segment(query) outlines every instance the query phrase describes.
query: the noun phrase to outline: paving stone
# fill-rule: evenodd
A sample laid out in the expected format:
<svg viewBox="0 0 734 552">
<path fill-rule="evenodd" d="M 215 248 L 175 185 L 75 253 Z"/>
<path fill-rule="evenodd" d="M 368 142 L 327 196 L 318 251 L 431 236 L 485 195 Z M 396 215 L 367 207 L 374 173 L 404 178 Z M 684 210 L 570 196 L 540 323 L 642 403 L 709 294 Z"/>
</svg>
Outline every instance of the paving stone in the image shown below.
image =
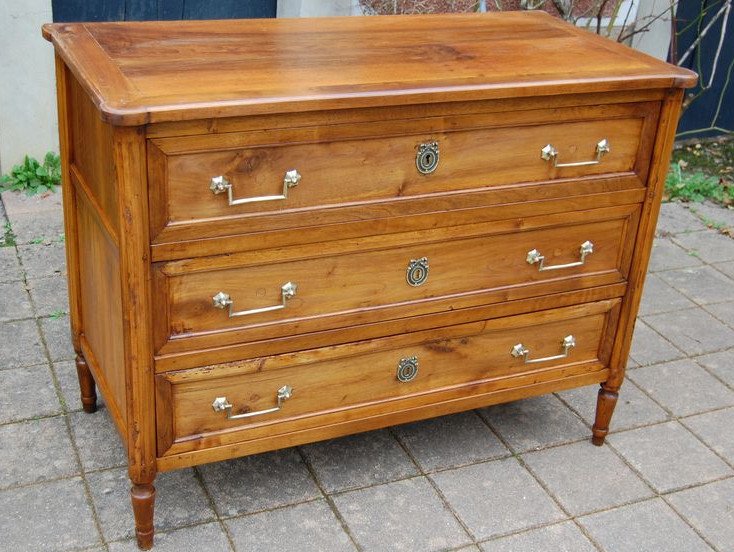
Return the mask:
<svg viewBox="0 0 734 552">
<path fill-rule="evenodd" d="M 65 244 L 59 241 L 47 244 L 38 244 L 18 245 L 18 251 L 22 264 L 28 278 L 38 278 L 56 275 L 65 275 L 66 269 Z"/>
<path fill-rule="evenodd" d="M 207 465 L 198 468 L 219 514 L 223 516 L 231 516 L 290 505 L 322 496 L 296 449 L 291 448 Z"/>
<path fill-rule="evenodd" d="M 533 477 L 520 464 L 514 457 L 441 472 L 429 476 L 434 480 L 453 509 L 467 526 L 475 538 L 480 540 L 523 529 L 564 519 L 564 515 Z"/>
<path fill-rule="evenodd" d="M 63 361 L 54 364 L 54 368 L 60 388 L 62 400 L 66 406 L 67 411 L 79 411 L 82 407 L 78 378 L 74 361 Z M 98 405 L 103 404 L 101 395 L 98 395 Z M 74 422 L 72 418 L 72 426 Z"/>
<path fill-rule="evenodd" d="M 655 274 L 648 275 L 646 279 L 639 311 L 639 315 L 645 315 L 666 312 L 695 307 L 696 305 L 663 280 L 661 276 L 668 277 L 666 276 L 677 271 L 663 273 L 659 276 Z M 696 270 L 694 269 L 685 269 L 688 270 Z"/>
<path fill-rule="evenodd" d="M 53 417 L 0 426 L 0 488 L 4 489 L 13 486 L 39 482 L 78 474 L 79 470 L 68 435 L 65 420 L 61 417 Z"/>
<path fill-rule="evenodd" d="M 683 424 L 688 427 L 691 431 L 704 441 L 707 445 L 730 462 L 734 463 L 734 420 L 734 408 L 728 408 L 687 418 L 683 420 Z"/>
<path fill-rule="evenodd" d="M 435 551 L 470 544 L 471 540 L 441 500 L 429 482 L 423 476 L 340 494 L 334 497 L 335 504 L 357 542 L 366 552 L 383 551 L 392 552 Z"/>
<path fill-rule="evenodd" d="M 675 202 L 662 203 L 657 226 L 657 234 L 659 235 L 684 233 L 705 230 L 706 228 L 699 218 L 692 213 L 686 207 L 679 203 Z"/>
<path fill-rule="evenodd" d="M 0 535 L 2 535 L 3 549 L 9 551 L 57 552 L 91 547 L 101 542 L 94 523 L 91 510 L 87 502 L 82 481 L 77 478 L 69 479 L 14 489 L 0 493 Z"/>
<path fill-rule="evenodd" d="M 463 547 L 456 549 L 454 549 L 450 552 L 481 552 L 479 547 L 475 545 L 471 545 L 469 546 Z"/>
<path fill-rule="evenodd" d="M 225 534 L 219 523 L 207 523 L 190 527 L 183 528 L 166 533 L 156 532 L 154 539 L 154 552 L 222 552 L 232 550 Z M 139 552 L 136 541 L 132 539 L 110 543 L 109 552 Z"/>
<path fill-rule="evenodd" d="M 499 457 L 509 453 L 507 449 L 476 414 L 470 411 L 399 426 L 393 428 L 424 471 L 459 466 Z"/>
<path fill-rule="evenodd" d="M 4 321 L 22 319 L 32 317 L 33 313 L 24 282 L 12 282 L 10 283 L 0 283 L 0 321 Z"/>
<path fill-rule="evenodd" d="M 356 549 L 324 499 L 228 520 L 226 524 L 238 552 L 260 552 L 264 551 L 293 552 L 301 552 L 311 550 L 322 552 L 348 552 Z"/>
<path fill-rule="evenodd" d="M 62 316 L 45 318 L 40 319 L 41 329 L 52 361 L 71 359 L 75 358 L 75 353 L 72 345 L 69 316 L 66 314 Z"/>
<path fill-rule="evenodd" d="M 4 191 L 0 194 L 7 216 L 11 221 L 23 215 L 28 215 L 37 216 L 41 218 L 50 212 L 62 212 L 62 200 L 63 196 L 59 187 L 55 192 L 44 193 L 44 194 L 29 195 L 16 191 Z"/>
<path fill-rule="evenodd" d="M 157 476 L 154 484 L 156 488 L 155 513 L 155 528 L 164 531 L 213 519 L 215 515 L 208 503 L 205 493 L 195 477 L 193 468 L 162 473 Z M 107 541 L 117 540 L 134 536 L 134 521 L 130 499 L 130 483 L 127 468 L 119 468 L 87 474 L 87 479 L 104 536 Z"/>
<path fill-rule="evenodd" d="M 730 301 L 713 305 L 706 305 L 705 309 L 710 313 L 730 327 L 734 328 L 734 301 Z M 733 293 L 730 297 L 734 297 Z"/>
<path fill-rule="evenodd" d="M 685 490 L 673 494 L 667 497 L 673 507 L 698 529 L 706 539 L 720 550 L 729 550 L 734 542 L 734 479 L 728 479 L 723 481 L 714 482 L 706 485 Z"/>
<path fill-rule="evenodd" d="M 0 369 L 3 369 L 34 365 L 47 362 L 35 320 L 24 320 L 0 323 Z"/>
<path fill-rule="evenodd" d="M 487 542 L 482 545 L 482 549 L 486 552 L 540 552 L 544 551 L 563 552 L 596 552 L 595 547 L 573 522 L 568 521 L 547 526 Z"/>
<path fill-rule="evenodd" d="M 387 430 L 380 430 L 317 443 L 301 447 L 323 488 L 328 492 L 360 487 L 387 482 L 417 474 L 418 470 L 403 449 Z"/>
<path fill-rule="evenodd" d="M 697 257 L 688 253 L 686 250 L 666 238 L 656 238 L 653 243 L 651 257 L 649 263 L 649 270 L 652 272 L 696 266 L 702 265 L 702 261 Z"/>
<path fill-rule="evenodd" d="M 20 281 L 23 279 L 23 273 L 14 247 L 0 247 L 0 283 Z M 0 234 L 2 234 L 2 229 L 0 229 Z"/>
<path fill-rule="evenodd" d="M 7 370 L 3 372 L 0 387 L 0 424 L 42 416 L 47 416 L 60 413 L 62 409 L 56 393 L 51 373 L 46 365 L 38 365 L 31 367 L 24 367 Z"/>
<path fill-rule="evenodd" d="M 734 330 L 724 325 L 702 309 L 698 308 L 679 311 L 672 313 L 654 315 L 644 318 L 645 322 L 670 341 L 679 349 L 690 355 L 698 355 L 730 347 L 734 340 Z M 636 355 L 635 359 L 639 361 Z"/>
<path fill-rule="evenodd" d="M 732 470 L 693 435 L 676 421 L 610 435 L 607 439 L 610 444 L 623 455 L 632 466 L 659 492 L 667 492 L 695 484 L 707 482 L 731 474 Z"/>
<path fill-rule="evenodd" d="M 589 430 L 577 416 L 552 394 L 489 407 L 478 411 L 515 452 L 520 452 L 580 439 L 589 435 Z"/>
<path fill-rule="evenodd" d="M 638 319 L 636 323 L 631 346 L 630 356 L 641 366 L 677 359 L 684 356 L 682 352 L 662 337 L 642 321 Z"/>
<path fill-rule="evenodd" d="M 698 216 L 722 225 L 729 227 L 734 227 L 734 209 L 723 207 L 717 204 L 707 201 L 707 202 L 696 204 L 695 206 L 691 206 L 691 210 Z"/>
<path fill-rule="evenodd" d="M 713 353 L 703 356 L 698 357 L 695 359 L 697 363 L 703 366 L 713 373 L 719 378 L 730 386 L 734 386 L 734 348 L 729 350 Z"/>
<path fill-rule="evenodd" d="M 629 374 L 629 378 L 659 403 L 666 408 L 676 416 L 685 416 L 725 406 L 734 405 L 734 392 L 729 389 L 690 359 L 681 360 L 637 369 Z"/>
<path fill-rule="evenodd" d="M 595 447 L 589 442 L 581 442 L 524 454 L 523 458 L 529 467 L 559 501 L 565 510 L 576 516 L 593 511 L 612 507 L 651 496 L 650 488 L 608 447 Z"/>
<path fill-rule="evenodd" d="M 688 552 L 711 551 L 710 547 L 682 520 L 678 517 L 672 509 L 660 499 L 656 498 L 645 502 L 625 506 L 612 510 L 598 513 L 583 517 L 578 520 L 606 552 Z"/>
<path fill-rule="evenodd" d="M 717 263 L 734 260 L 734 240 L 715 231 L 697 232 L 675 236 L 673 241 L 688 251 L 691 252 L 707 263 Z"/>
<path fill-rule="evenodd" d="M 619 431 L 659 422 L 665 421 L 669 418 L 668 414 L 631 382 L 625 382 L 620 390 L 617 404 L 611 422 L 611 431 Z M 561 392 L 557 394 L 577 412 L 590 427 L 594 424 L 597 398 L 599 385 L 592 385 Z"/>
<path fill-rule="evenodd" d="M 720 303 L 734 297 L 734 281 L 716 270 L 708 266 L 687 268 L 668 271 L 660 273 L 659 277 L 694 301 L 700 304 Z M 680 303 L 682 308 L 695 306 L 678 300 L 674 294 L 670 293 L 666 295 L 661 294 L 659 298 L 661 302 L 673 302 Z"/>
<path fill-rule="evenodd" d="M 46 278 L 28 280 L 30 294 L 38 316 L 58 315 L 60 313 L 68 313 L 69 307 L 66 279 L 60 275 Z"/>
<path fill-rule="evenodd" d="M 23 214 L 11 219 L 11 223 L 17 244 L 32 244 L 40 241 L 47 243 L 59 241 L 64 232 L 63 216 L 61 211 L 51 211 L 41 214 Z"/>
<path fill-rule="evenodd" d="M 85 471 L 115 467 L 127 464 L 127 455 L 119 434 L 106 408 L 101 408 L 96 412 L 91 414 L 81 411 L 70 413 L 69 417 L 73 434 L 79 453 L 82 465 Z"/>
<path fill-rule="evenodd" d="M 712 266 L 729 277 L 734 279 L 734 261 L 728 261 L 730 262 L 718 263 L 712 265 Z"/>
</svg>

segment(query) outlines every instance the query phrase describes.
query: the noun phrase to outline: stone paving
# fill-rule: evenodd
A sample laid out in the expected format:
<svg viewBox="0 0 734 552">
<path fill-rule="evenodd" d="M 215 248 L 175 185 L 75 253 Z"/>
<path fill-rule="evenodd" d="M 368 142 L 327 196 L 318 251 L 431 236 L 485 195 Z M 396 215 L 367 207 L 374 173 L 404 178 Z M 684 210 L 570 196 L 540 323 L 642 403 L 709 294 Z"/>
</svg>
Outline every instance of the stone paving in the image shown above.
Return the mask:
<svg viewBox="0 0 734 552">
<path fill-rule="evenodd" d="M 607 444 L 598 449 L 588 442 L 597 392 L 594 386 L 321 443 L 163 474 L 157 480 L 157 552 L 220 551 L 417 551 L 663 551 L 734 550 L 734 240 L 705 227 L 703 220 L 734 224 L 734 212 L 715 207 L 666 204 L 663 208 L 626 380 Z M 0 208 L 0 224 L 10 223 L 16 242 L 0 249 L 0 549 L 11 551 L 134 551 L 124 451 L 104 406 L 93 416 L 82 413 L 69 341 L 61 217 L 57 199 L 29 200 L 5 193 Z"/>
</svg>

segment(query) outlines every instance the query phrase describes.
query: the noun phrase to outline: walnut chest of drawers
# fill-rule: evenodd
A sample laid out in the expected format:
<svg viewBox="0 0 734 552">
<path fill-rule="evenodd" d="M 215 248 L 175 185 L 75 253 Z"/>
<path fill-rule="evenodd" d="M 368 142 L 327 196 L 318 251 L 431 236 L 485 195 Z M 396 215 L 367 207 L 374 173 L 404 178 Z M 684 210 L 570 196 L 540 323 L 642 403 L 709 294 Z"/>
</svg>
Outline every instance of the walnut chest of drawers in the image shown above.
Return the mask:
<svg viewBox="0 0 734 552">
<path fill-rule="evenodd" d="M 324 439 L 593 383 L 601 383 L 592 442 L 603 442 L 623 377 L 684 87 L 693 86 L 696 76 L 537 12 L 516 14 L 207 22 L 53 24 L 43 30 L 55 46 L 72 332 L 84 409 L 93 413 L 99 388 L 127 447 L 138 545 L 152 547 L 155 473 Z"/>
</svg>

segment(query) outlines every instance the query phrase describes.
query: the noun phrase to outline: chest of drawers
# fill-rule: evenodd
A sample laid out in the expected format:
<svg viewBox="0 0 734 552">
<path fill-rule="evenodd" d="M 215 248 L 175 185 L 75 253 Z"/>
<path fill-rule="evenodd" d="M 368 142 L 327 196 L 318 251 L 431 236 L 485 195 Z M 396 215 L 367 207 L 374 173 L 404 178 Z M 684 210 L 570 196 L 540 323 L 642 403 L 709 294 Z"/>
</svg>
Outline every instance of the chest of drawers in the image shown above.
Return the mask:
<svg viewBox="0 0 734 552">
<path fill-rule="evenodd" d="M 56 24 L 43 27 L 55 48 L 72 330 L 84 410 L 94 412 L 99 388 L 127 448 L 137 537 L 141 549 L 153 546 L 154 479 L 158 472 L 291 446 L 593 383 L 601 383 L 592 442 L 603 443 L 623 376 L 683 91 L 696 76 L 536 12 L 481 15 L 215 22 Z"/>
</svg>

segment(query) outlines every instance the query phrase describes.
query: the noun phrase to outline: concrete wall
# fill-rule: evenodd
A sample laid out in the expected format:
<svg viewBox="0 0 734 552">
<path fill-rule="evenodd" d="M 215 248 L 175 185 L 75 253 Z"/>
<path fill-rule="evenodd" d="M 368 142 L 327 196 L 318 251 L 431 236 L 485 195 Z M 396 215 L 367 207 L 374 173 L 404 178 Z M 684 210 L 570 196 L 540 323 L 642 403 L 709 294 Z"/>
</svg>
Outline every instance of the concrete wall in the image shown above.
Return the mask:
<svg viewBox="0 0 734 552">
<path fill-rule="evenodd" d="M 638 33 L 633 37 L 631 45 L 637 49 L 664 60 L 667 59 L 671 35 L 671 19 L 668 13 L 667 15 L 652 22 L 647 31 Z M 638 28 L 642 27 L 656 16 L 664 12 L 671 5 L 671 0 L 640 0 L 637 16 Z"/>
<path fill-rule="evenodd" d="M 41 24 L 52 21 L 51 0 L 0 0 L 0 172 L 5 173 L 22 160 L 24 155 L 29 154 L 41 159 L 47 151 L 58 151 L 57 124 L 53 48 L 40 35 Z"/>
<path fill-rule="evenodd" d="M 308 17 L 331 16 L 356 15 L 361 13 L 357 0 L 278 0 L 277 17 Z"/>
</svg>

